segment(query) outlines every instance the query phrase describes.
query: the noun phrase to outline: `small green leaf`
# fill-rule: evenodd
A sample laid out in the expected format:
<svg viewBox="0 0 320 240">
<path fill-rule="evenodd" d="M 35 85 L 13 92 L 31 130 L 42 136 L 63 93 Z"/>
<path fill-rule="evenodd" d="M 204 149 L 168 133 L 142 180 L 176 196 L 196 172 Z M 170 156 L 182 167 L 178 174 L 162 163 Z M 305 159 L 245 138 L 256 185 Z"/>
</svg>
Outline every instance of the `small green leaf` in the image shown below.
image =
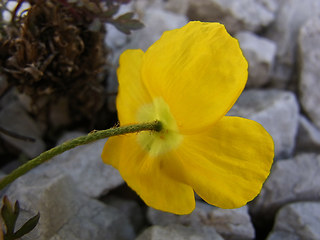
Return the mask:
<svg viewBox="0 0 320 240">
<path fill-rule="evenodd" d="M 123 25 L 124 24 L 120 24 L 116 22 L 111 22 L 118 30 L 126 34 L 130 34 L 131 33 L 130 29 L 125 28 Z"/>
<path fill-rule="evenodd" d="M 131 32 L 131 30 L 136 30 L 141 28 L 144 27 L 144 24 L 137 20 L 133 19 L 132 19 L 128 21 L 120 21 L 117 19 L 110 22 L 111 23 L 120 31 L 126 34 L 130 34 Z"/>
<path fill-rule="evenodd" d="M 7 208 L 13 211 L 12 208 L 13 210 L 12 205 L 7 196 L 5 195 L 3 198 L 3 205 L 7 207 L 9 207 Z"/>
<path fill-rule="evenodd" d="M 14 236 L 15 238 L 19 238 L 26 234 L 30 232 L 35 228 L 39 221 L 40 217 L 40 213 L 38 213 L 38 214 L 28 220 L 18 231 L 14 233 Z"/>
<path fill-rule="evenodd" d="M 130 12 L 126 13 L 122 15 L 121 15 L 115 20 L 119 22 L 120 21 L 127 20 L 131 20 L 133 18 L 134 14 L 133 12 Z"/>
<path fill-rule="evenodd" d="M 144 27 L 143 22 L 142 24 L 139 20 L 133 19 L 132 18 L 134 17 L 134 13 L 133 12 L 129 12 L 122 15 L 121 15 L 115 19 L 112 19 L 108 21 L 115 26 L 118 30 L 126 34 L 130 34 L 131 32 L 131 30 L 136 30 L 141 28 Z"/>
<path fill-rule="evenodd" d="M 130 28 L 130 30 L 136 30 L 140 29 L 144 27 L 144 24 L 142 23 L 138 20 L 135 20 L 134 19 L 130 20 L 131 21 L 125 23 L 126 27 Z"/>
<path fill-rule="evenodd" d="M 3 199 L 3 205 L 1 209 L 1 215 L 5 224 L 7 231 L 8 234 L 13 234 L 17 218 L 18 215 L 16 215 L 11 203 L 10 202 L 7 196 L 4 196 Z"/>
</svg>

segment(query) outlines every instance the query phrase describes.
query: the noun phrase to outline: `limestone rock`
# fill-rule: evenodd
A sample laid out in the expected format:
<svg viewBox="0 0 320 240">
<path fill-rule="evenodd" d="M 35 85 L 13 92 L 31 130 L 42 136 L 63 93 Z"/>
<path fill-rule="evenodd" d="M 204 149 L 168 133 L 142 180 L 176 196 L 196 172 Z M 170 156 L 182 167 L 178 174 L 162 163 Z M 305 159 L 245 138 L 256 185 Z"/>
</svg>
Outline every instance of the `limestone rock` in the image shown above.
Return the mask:
<svg viewBox="0 0 320 240">
<path fill-rule="evenodd" d="M 183 15 L 186 15 L 188 8 L 189 4 L 189 0 L 135 0 L 134 2 L 134 6 L 135 12 L 137 12 L 141 15 L 149 9 L 152 8 L 163 9 L 171 12 L 176 13 Z"/>
<path fill-rule="evenodd" d="M 189 1 L 187 0 L 167 0 L 169 1 L 165 1 L 164 0 L 165 4 L 164 8 L 169 11 L 171 11 L 175 13 L 186 15 L 189 7 Z"/>
<path fill-rule="evenodd" d="M 277 54 L 275 66 L 273 73 L 272 72 L 273 85 L 277 87 L 283 87 L 288 85 L 296 59 L 297 42 L 298 34 L 300 28 L 310 17 L 320 15 L 320 1 L 308 0 L 301 1 L 299 0 L 287 0 L 285 1 L 280 1 L 279 10 L 273 23 L 268 29 L 266 36 L 272 40 L 277 43 Z"/>
<path fill-rule="evenodd" d="M 170 1 L 165 3 L 161 0 L 145 1 L 147 0 L 139 0 L 132 3 L 134 4 L 125 5 L 120 8 L 120 14 L 130 11 L 134 11 L 138 14 L 137 18 L 144 23 L 145 27 L 139 30 L 133 32 L 129 35 L 125 35 L 121 33 L 113 27 L 111 25 L 107 25 L 108 32 L 106 36 L 106 44 L 110 46 L 113 50 L 113 57 L 112 62 L 117 63 L 119 55 L 126 49 L 141 49 L 145 51 L 152 44 L 159 39 L 164 31 L 175 29 L 184 26 L 188 21 L 186 17 L 182 14 L 171 12 L 164 9 L 165 5 L 163 4 L 169 4 L 169 2 L 175 2 Z"/>
<path fill-rule="evenodd" d="M 22 140 L 0 133 L 0 137 L 21 151 L 25 154 L 30 158 L 33 158 L 37 156 L 45 150 L 45 144 L 42 139 L 42 131 L 34 120 L 27 114 L 25 110 L 18 101 L 13 100 L 2 108 L 0 112 L 0 126 L 5 129 L 12 132 L 23 136 L 32 138 L 35 140 L 34 142 L 30 141 Z"/>
<path fill-rule="evenodd" d="M 164 31 L 170 30 L 182 27 L 188 22 L 186 17 L 182 15 L 166 11 L 162 9 L 154 8 L 148 8 L 143 16 L 142 21 L 146 26 L 142 29 L 132 33 L 130 37 L 130 41 L 126 47 L 126 48 L 133 49 L 139 48 L 145 51 L 149 48 L 149 46 L 159 39 Z"/>
<path fill-rule="evenodd" d="M 192 20 L 211 21 L 215 21 L 223 23 L 226 27 L 229 32 L 234 33 L 243 30 L 256 31 L 260 29 L 269 25 L 275 18 L 274 13 L 268 10 L 265 6 L 254 0 L 231 0 L 227 1 L 223 0 L 199 0 L 195 1 L 190 1 L 190 6 L 188 12 L 188 17 Z"/>
<path fill-rule="evenodd" d="M 295 140 L 298 128 L 299 110 L 299 106 L 296 98 L 294 94 L 288 91 L 274 90 L 248 90 L 243 92 L 234 106 L 227 115 L 244 117 L 259 122 L 267 130 L 274 140 L 275 146 L 275 158 L 281 158 L 291 156 L 295 146 Z"/>
<path fill-rule="evenodd" d="M 249 64 L 248 73 L 249 71 L 248 81 L 246 87 L 260 87 L 268 83 L 269 78 L 276 52 L 276 44 L 268 39 L 260 37 L 250 32 L 241 32 L 236 35 L 236 37 L 239 41 L 241 49 Z"/>
<path fill-rule="evenodd" d="M 164 4 L 165 4 L 163 0 L 135 0 L 134 3 L 133 7 L 136 13 L 137 12 L 140 16 L 144 16 L 144 13 L 150 9 L 159 9 L 163 10 L 164 8 Z"/>
<path fill-rule="evenodd" d="M 132 200 L 125 199 L 110 195 L 112 196 L 107 195 L 103 201 L 105 203 L 109 206 L 111 206 L 117 209 L 124 215 L 129 219 L 136 233 L 140 232 L 143 228 L 145 224 L 145 218 L 142 212 L 142 210 L 138 203 Z"/>
<path fill-rule="evenodd" d="M 299 38 L 300 61 L 301 63 L 301 72 L 299 85 L 300 97 L 301 104 L 303 108 L 314 124 L 320 129 L 320 110 L 319 106 L 320 98 L 320 71 L 319 67 L 320 55 L 320 13 L 319 17 L 313 18 L 309 21 L 301 28 Z"/>
<path fill-rule="evenodd" d="M 26 219 L 40 211 L 40 221 L 36 228 L 29 234 L 22 238 L 22 240 L 26 239 L 41 240 L 41 239 L 60 240 L 85 240 L 89 239 L 94 240 L 106 239 L 115 240 L 130 240 L 135 238 L 132 227 L 124 216 L 119 211 L 112 207 L 103 204 L 82 194 L 76 187 L 77 185 L 69 178 L 62 174 L 58 173 L 54 175 L 48 176 L 42 169 L 36 168 L 12 183 L 5 193 L 11 201 L 19 200 L 22 211 L 22 215 L 19 219 L 18 225 L 26 221 Z"/>
<path fill-rule="evenodd" d="M 118 171 L 111 166 L 103 163 L 101 157 L 102 150 L 107 139 L 101 139 L 103 140 L 96 141 L 92 143 L 77 147 L 57 156 L 49 161 L 39 166 L 49 176 L 56 174 L 58 172 L 72 178 L 82 192 L 91 197 L 98 197 L 106 193 L 110 190 L 120 185 L 124 182 Z M 62 137 L 59 142 L 60 143 L 81 135 L 86 135 L 79 133 L 69 133 Z"/>
<path fill-rule="evenodd" d="M 200 232 L 200 230 L 180 225 L 171 225 L 169 226 L 154 226 L 150 227 L 147 229 L 140 235 L 135 239 L 138 240 L 191 240 L 222 240 L 224 239 L 211 228 L 203 227 Z"/>
<path fill-rule="evenodd" d="M 273 230 L 266 240 L 303 240 L 320 239 L 320 231 L 319 227 L 320 219 L 320 202 L 303 202 L 299 203 L 295 203 L 287 205 L 280 209 L 277 214 L 275 224 Z"/>
<path fill-rule="evenodd" d="M 320 177 L 319 173 L 320 169 L 320 155 L 313 154 L 309 154 L 298 154 L 295 158 L 288 160 L 283 160 L 275 162 L 270 175 L 264 185 L 260 194 L 250 207 L 251 213 L 262 218 L 271 219 L 279 208 L 291 202 L 304 201 L 320 201 Z"/>
<path fill-rule="evenodd" d="M 320 130 L 315 127 L 307 118 L 301 115 L 299 118 L 299 127 L 297 137 L 297 151 L 306 152 L 306 151 L 311 152 L 319 152 L 320 150 Z"/>
<path fill-rule="evenodd" d="M 254 239 L 255 235 L 254 229 L 249 215 L 247 206 L 235 209 L 219 209 L 214 210 L 208 215 L 211 220 L 212 224 L 219 234 L 223 236 L 227 240 L 247 240 Z"/>
<path fill-rule="evenodd" d="M 262 5 L 267 9 L 273 13 L 275 13 L 276 14 L 279 8 L 279 7 L 281 0 L 255 0 Z"/>
<path fill-rule="evenodd" d="M 186 226 L 190 226 L 198 229 L 202 226 L 213 227 L 224 239 L 231 240 L 245 240 L 254 239 L 254 229 L 250 220 L 247 207 L 245 206 L 241 208 L 235 209 L 220 209 L 210 205 L 198 201 L 196 204 L 196 209 L 189 215 L 183 215 L 181 216 L 163 212 L 159 211 L 149 208 L 147 215 L 149 220 L 152 224 L 164 226 L 175 224 L 181 224 Z"/>
</svg>

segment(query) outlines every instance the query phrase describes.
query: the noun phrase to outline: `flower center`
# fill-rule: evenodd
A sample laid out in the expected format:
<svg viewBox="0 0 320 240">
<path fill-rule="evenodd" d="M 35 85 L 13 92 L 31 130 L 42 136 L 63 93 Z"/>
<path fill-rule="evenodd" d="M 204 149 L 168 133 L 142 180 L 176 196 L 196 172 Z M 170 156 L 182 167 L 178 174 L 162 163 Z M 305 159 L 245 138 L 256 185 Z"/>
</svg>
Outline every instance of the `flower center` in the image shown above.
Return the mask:
<svg viewBox="0 0 320 240">
<path fill-rule="evenodd" d="M 173 149 L 178 147 L 184 137 L 179 133 L 177 125 L 175 120 L 173 116 L 170 111 L 169 107 L 162 97 L 158 97 L 154 99 L 152 103 L 146 104 L 140 107 L 137 114 L 137 118 L 138 122 L 148 122 L 156 120 L 160 121 L 162 125 L 162 130 L 159 132 L 139 132 L 137 138 L 139 143 L 142 147 L 145 150 L 153 157 L 163 154 Z"/>
</svg>

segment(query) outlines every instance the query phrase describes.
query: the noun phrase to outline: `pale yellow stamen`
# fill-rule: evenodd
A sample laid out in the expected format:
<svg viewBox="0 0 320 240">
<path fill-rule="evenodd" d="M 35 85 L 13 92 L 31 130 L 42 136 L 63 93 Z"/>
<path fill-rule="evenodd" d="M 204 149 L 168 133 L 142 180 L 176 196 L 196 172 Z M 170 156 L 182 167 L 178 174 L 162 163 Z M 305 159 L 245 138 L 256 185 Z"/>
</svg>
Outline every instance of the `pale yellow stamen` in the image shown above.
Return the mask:
<svg viewBox="0 0 320 240">
<path fill-rule="evenodd" d="M 159 132 L 143 132 L 139 133 L 137 138 L 139 143 L 145 151 L 146 151 L 153 157 L 158 156 L 176 148 L 179 146 L 183 139 L 183 136 L 179 133 L 177 124 L 173 116 L 170 111 L 169 107 L 162 97 L 158 97 L 154 99 L 152 103 L 146 104 L 140 107 L 137 114 L 137 118 L 138 122 L 148 122 L 158 120 L 162 123 L 163 130 Z"/>
</svg>

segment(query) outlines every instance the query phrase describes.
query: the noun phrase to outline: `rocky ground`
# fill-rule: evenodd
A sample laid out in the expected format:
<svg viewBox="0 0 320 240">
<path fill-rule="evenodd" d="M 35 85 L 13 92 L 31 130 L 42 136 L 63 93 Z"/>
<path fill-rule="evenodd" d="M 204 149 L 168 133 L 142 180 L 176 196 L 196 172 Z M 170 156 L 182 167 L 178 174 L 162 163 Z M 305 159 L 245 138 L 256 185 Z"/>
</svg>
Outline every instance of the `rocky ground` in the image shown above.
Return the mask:
<svg viewBox="0 0 320 240">
<path fill-rule="evenodd" d="M 275 144 L 275 161 L 270 175 L 257 199 L 240 209 L 222 210 L 206 204 L 199 199 L 195 211 L 190 215 L 178 216 L 154 210 L 145 206 L 126 186 L 116 170 L 102 163 L 100 155 L 105 140 L 77 148 L 61 155 L 26 174 L 13 183 L 3 192 L 12 200 L 18 199 L 23 210 L 20 222 L 37 212 L 41 213 L 40 221 L 35 230 L 23 239 L 65 239 L 152 240 L 179 239 L 206 240 L 212 239 L 239 240 L 259 239 L 276 240 L 301 240 L 320 239 L 320 95 L 320 1 L 310 0 L 196 0 L 137 0 L 125 7 L 124 12 L 130 9 L 135 11 L 146 26 L 129 36 L 124 35 L 108 25 L 108 34 L 105 42 L 114 52 L 110 60 L 114 65 L 114 70 L 109 79 L 108 92 L 116 91 L 117 87 L 115 72 L 118 57 L 123 50 L 129 48 L 140 48 L 144 50 L 160 37 L 163 31 L 184 26 L 189 20 L 218 21 L 224 23 L 229 32 L 238 39 L 249 64 L 249 77 L 247 87 L 229 114 L 250 118 L 262 124 L 273 137 Z M 33 157 L 45 150 L 45 144 L 41 137 L 41 128 L 24 110 L 23 100 L 10 101 L 6 98 L 1 100 L 0 126 L 11 126 L 13 131 L 23 133 L 36 139 L 36 143 L 27 143 L 1 134 L 1 137 L 29 157 Z M 85 133 L 71 132 L 61 137 L 60 142 Z M 2 170 L 3 175 L 13 167 L 5 166 Z M 0 80 L 0 93 L 6 83 Z M 114 101 L 110 101 L 110 109 L 115 109 Z"/>
</svg>

